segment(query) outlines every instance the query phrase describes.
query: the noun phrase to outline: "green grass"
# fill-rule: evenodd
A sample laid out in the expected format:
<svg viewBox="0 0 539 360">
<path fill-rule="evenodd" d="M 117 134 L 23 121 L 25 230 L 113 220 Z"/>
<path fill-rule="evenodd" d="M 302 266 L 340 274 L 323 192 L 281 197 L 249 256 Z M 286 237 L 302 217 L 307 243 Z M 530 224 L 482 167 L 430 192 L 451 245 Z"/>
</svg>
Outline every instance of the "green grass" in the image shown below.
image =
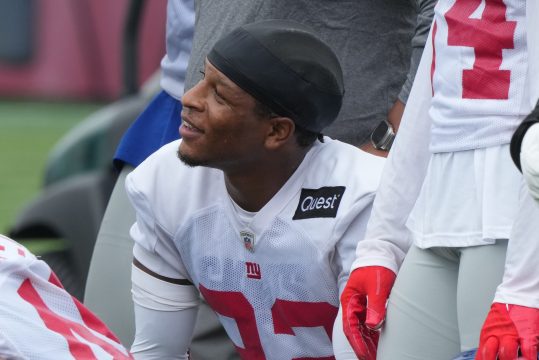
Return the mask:
<svg viewBox="0 0 539 360">
<path fill-rule="evenodd" d="M 103 104 L 89 103 L 59 103 L 15 101 L 0 100 L 0 233 L 5 233 L 25 204 L 37 195 L 41 187 L 44 168 L 48 154 L 54 145 L 66 132 L 93 112 L 103 106 Z"/>
</svg>

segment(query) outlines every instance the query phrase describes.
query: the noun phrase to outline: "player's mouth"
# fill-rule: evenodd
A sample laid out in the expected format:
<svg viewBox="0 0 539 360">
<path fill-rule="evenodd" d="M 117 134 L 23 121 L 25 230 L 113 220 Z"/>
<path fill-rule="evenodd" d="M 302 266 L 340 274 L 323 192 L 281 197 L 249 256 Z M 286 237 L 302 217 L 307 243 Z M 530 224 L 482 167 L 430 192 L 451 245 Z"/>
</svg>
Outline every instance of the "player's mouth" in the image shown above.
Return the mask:
<svg viewBox="0 0 539 360">
<path fill-rule="evenodd" d="M 205 132 L 201 129 L 195 126 L 186 116 L 182 116 L 182 124 L 180 127 L 180 134 L 182 138 L 187 140 L 192 139 L 198 137 L 204 133 Z"/>
</svg>

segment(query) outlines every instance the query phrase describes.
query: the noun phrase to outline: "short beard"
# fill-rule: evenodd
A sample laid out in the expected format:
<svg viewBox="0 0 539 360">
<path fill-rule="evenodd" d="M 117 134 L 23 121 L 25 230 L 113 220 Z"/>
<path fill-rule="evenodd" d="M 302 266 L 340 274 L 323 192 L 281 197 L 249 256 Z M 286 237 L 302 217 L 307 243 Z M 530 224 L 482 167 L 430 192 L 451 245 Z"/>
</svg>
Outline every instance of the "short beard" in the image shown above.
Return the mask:
<svg viewBox="0 0 539 360">
<path fill-rule="evenodd" d="M 177 157 L 186 165 L 190 167 L 202 166 L 206 166 L 207 162 L 195 159 L 186 155 L 182 153 L 181 152 L 179 148 L 178 147 L 177 153 Z"/>
</svg>

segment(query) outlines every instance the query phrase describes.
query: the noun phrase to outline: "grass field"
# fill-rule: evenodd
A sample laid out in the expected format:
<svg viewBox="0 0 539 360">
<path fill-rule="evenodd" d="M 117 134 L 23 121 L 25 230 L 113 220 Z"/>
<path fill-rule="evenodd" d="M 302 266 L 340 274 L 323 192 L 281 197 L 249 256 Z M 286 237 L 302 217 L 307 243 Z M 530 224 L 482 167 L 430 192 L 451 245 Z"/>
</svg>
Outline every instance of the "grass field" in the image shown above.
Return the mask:
<svg viewBox="0 0 539 360">
<path fill-rule="evenodd" d="M 91 113 L 103 106 L 103 104 L 89 103 L 30 102 L 0 100 L 0 233 L 5 233 L 17 214 L 29 200 L 38 194 L 40 188 L 47 156 L 54 145 L 65 133 Z"/>
</svg>

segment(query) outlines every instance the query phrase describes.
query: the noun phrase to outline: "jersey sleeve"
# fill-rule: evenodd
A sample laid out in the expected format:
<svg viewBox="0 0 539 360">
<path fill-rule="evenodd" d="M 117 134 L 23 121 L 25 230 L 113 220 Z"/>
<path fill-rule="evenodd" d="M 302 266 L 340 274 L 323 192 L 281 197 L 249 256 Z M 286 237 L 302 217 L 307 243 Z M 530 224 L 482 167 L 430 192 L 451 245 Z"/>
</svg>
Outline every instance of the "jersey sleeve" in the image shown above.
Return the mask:
<svg viewBox="0 0 539 360">
<path fill-rule="evenodd" d="M 166 145 L 148 158 L 126 177 L 126 192 L 136 214 L 136 221 L 129 232 L 135 243 L 133 254 L 138 263 L 132 267 L 132 290 L 135 312 L 136 336 L 131 350 L 135 359 L 188 359 L 187 350 L 190 343 L 195 323 L 199 300 L 198 291 L 193 285 L 174 242 L 174 224 L 169 224 L 164 217 L 155 215 L 164 213 L 166 205 L 171 194 L 167 192 L 166 176 L 160 176 L 169 165 L 168 160 L 173 149 Z"/>
<path fill-rule="evenodd" d="M 160 167 L 167 166 L 167 162 L 160 159 L 165 156 L 166 149 L 162 148 L 153 154 L 126 177 L 126 189 L 127 195 L 135 211 L 136 219 L 130 230 L 130 234 L 135 243 L 134 256 L 146 267 L 155 273 L 165 277 L 176 279 L 190 279 L 184 266 L 180 255 L 174 244 L 173 233 L 175 229 L 170 229 L 171 225 L 165 225 L 158 221 L 155 214 L 159 206 L 164 206 L 167 202 L 167 194 L 160 190 L 166 186 L 160 183 L 162 179 L 156 174 L 161 173 Z"/>
<path fill-rule="evenodd" d="M 371 218 L 367 227 L 365 238 L 359 242 L 356 251 L 356 259 L 351 268 L 376 265 L 383 266 L 397 272 L 411 244 L 409 232 L 406 226 L 406 222 L 418 196 L 426 173 L 430 156 L 429 148 L 431 119 L 428 112 L 432 95 L 430 75 L 432 56 L 432 50 L 431 33 L 427 42 L 418 71 L 403 117 L 399 131 L 388 157 L 374 204 Z"/>
</svg>

